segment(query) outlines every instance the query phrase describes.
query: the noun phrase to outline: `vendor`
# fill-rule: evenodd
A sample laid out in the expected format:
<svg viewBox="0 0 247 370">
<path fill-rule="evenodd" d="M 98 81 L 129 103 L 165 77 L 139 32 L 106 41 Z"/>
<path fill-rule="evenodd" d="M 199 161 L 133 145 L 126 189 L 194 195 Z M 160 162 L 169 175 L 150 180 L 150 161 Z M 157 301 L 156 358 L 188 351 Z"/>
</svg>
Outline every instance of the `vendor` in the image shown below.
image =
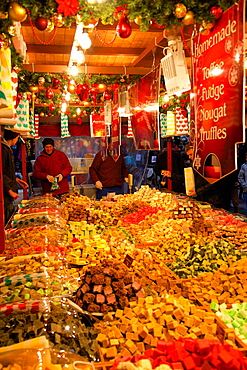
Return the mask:
<svg viewBox="0 0 247 370">
<path fill-rule="evenodd" d="M 41 181 L 42 191 L 43 189 L 43 194 L 47 193 L 51 193 L 55 196 L 61 196 L 61 195 L 69 192 L 69 186 L 67 176 L 72 172 L 72 167 L 67 157 L 63 152 L 59 151 L 54 148 L 54 140 L 50 138 L 45 138 L 42 142 L 44 150 L 40 154 L 35 161 L 34 166 L 33 177 Z M 57 190 L 52 190 L 53 186 L 52 185 L 57 182 Z"/>
<path fill-rule="evenodd" d="M 91 179 L 97 188 L 96 197 L 98 200 L 102 198 L 102 196 L 107 196 L 108 193 L 123 194 L 124 190 L 123 186 L 124 182 L 128 183 L 128 172 L 125 161 L 124 157 L 122 154 L 115 156 L 113 155 L 111 138 L 109 138 L 107 150 L 104 156 L 102 151 L 98 152 L 95 157 L 92 164 L 89 168 L 89 171 Z"/>
</svg>

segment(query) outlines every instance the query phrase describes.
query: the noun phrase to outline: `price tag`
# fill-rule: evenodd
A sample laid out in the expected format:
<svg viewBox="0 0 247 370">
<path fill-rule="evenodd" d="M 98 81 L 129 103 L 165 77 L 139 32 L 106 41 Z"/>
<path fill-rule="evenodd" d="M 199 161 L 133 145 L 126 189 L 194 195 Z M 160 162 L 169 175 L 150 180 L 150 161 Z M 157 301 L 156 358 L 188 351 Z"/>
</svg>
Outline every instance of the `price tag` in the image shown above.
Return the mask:
<svg viewBox="0 0 247 370">
<path fill-rule="evenodd" d="M 133 262 L 133 258 L 129 255 L 127 254 L 124 260 L 124 264 L 129 268 L 132 264 Z"/>
</svg>

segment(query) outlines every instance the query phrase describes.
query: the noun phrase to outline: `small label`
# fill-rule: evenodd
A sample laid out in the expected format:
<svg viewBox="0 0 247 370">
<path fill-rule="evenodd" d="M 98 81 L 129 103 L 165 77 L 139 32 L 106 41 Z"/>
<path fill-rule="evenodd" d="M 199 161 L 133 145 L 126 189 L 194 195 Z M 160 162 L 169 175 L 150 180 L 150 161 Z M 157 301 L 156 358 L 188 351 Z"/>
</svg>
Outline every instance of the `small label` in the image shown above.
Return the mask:
<svg viewBox="0 0 247 370">
<path fill-rule="evenodd" d="M 124 260 L 124 263 L 128 268 L 131 267 L 131 266 L 133 262 L 133 258 L 129 255 L 127 254 Z"/>
</svg>

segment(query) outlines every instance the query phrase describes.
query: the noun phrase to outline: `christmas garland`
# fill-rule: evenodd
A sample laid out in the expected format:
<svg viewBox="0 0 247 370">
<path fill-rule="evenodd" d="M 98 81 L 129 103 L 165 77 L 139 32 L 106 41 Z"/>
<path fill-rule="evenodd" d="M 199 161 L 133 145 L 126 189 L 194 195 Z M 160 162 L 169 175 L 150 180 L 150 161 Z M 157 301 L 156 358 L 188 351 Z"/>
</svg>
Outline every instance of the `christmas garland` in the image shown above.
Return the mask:
<svg viewBox="0 0 247 370">
<path fill-rule="evenodd" d="M 113 90 L 126 86 L 134 85 L 136 83 L 143 77 L 139 75 L 96 75 L 78 74 L 75 78 L 66 73 L 55 74 L 39 73 L 33 73 L 22 69 L 18 74 L 18 95 L 20 100 L 22 94 L 27 93 L 30 100 L 33 97 L 35 105 L 35 113 L 47 116 L 60 115 L 62 102 L 64 98 L 63 94 L 67 89 L 69 92 L 69 85 L 73 82 L 75 89 L 82 84 L 86 85 L 88 92 L 86 101 L 82 101 L 79 94 L 75 93 L 71 93 L 66 114 L 74 116 L 78 115 L 77 112 L 77 108 L 80 107 L 81 111 L 80 115 L 81 116 L 94 112 L 98 113 L 103 106 L 104 96 L 104 92 L 97 91 L 95 99 L 93 101 L 93 97 L 90 93 L 91 88 L 96 88 L 100 83 L 104 90 L 108 90 L 113 98 Z"/>
<path fill-rule="evenodd" d="M 138 23 L 141 31 L 147 31 L 152 24 L 158 27 L 166 27 L 168 30 L 174 26 L 181 26 L 182 18 L 176 11 L 176 7 L 181 6 L 185 7 L 185 12 L 189 11 L 193 13 L 194 21 L 199 24 L 212 22 L 217 18 L 209 11 L 213 7 L 219 7 L 224 11 L 234 4 L 235 0 L 211 0 L 207 1 L 183 0 L 181 2 L 172 0 L 129 0 L 125 1 L 121 0 L 110 0 L 100 3 L 89 4 L 87 0 L 16 0 L 19 5 L 28 11 L 32 20 L 34 20 L 39 16 L 45 17 L 53 22 L 59 13 L 63 16 L 62 22 L 64 26 L 70 27 L 76 20 L 76 16 L 79 15 L 82 22 L 85 24 L 92 21 L 95 23 L 100 19 L 103 24 L 113 24 L 123 13 L 123 8 L 129 20 Z M 8 28 L 11 23 L 11 16 L 8 17 L 9 7 L 12 1 L 2 1 L 0 4 L 0 16 L 6 14 L 7 19 L 0 19 L 0 34 L 5 34 L 10 40 L 12 36 L 8 33 Z"/>
</svg>

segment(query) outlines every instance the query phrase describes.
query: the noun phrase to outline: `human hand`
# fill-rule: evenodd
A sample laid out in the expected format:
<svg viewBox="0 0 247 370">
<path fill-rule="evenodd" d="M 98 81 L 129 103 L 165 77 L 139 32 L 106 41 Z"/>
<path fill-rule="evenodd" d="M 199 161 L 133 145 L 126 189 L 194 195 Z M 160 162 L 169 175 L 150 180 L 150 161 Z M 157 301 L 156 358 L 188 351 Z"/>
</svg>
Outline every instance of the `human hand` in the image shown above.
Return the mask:
<svg viewBox="0 0 247 370">
<path fill-rule="evenodd" d="M 99 181 L 98 180 L 95 184 L 96 188 L 100 190 L 102 190 L 103 186 L 101 182 Z"/>
<path fill-rule="evenodd" d="M 56 176 L 58 180 L 58 182 L 61 182 L 63 178 L 63 175 L 61 174 L 59 174 Z"/>
<path fill-rule="evenodd" d="M 46 177 L 49 182 L 53 183 L 54 181 L 54 177 L 50 175 L 46 175 L 48 176 Z"/>
<path fill-rule="evenodd" d="M 11 190 L 8 191 L 8 192 L 11 197 L 15 200 L 19 198 L 21 196 L 19 195 L 15 192 Z"/>
<path fill-rule="evenodd" d="M 16 182 L 25 189 L 28 188 L 28 184 L 23 180 L 18 178 L 16 178 Z"/>
<path fill-rule="evenodd" d="M 125 178 L 124 179 L 127 184 L 129 183 L 129 178 L 127 177 Z"/>
<path fill-rule="evenodd" d="M 171 177 L 171 172 L 167 170 L 162 170 L 161 173 L 161 175 L 168 177 Z"/>
</svg>

